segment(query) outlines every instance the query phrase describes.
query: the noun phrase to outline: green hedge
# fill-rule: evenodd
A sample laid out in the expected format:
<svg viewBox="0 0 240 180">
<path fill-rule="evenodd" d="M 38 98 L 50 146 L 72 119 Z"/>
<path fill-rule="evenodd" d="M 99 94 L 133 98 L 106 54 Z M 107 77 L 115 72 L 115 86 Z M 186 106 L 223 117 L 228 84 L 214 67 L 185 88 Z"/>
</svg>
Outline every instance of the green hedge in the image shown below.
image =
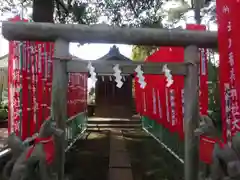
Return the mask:
<svg viewBox="0 0 240 180">
<path fill-rule="evenodd" d="M 156 123 L 156 121 L 152 120 L 147 117 L 142 117 L 142 124 L 143 128 L 147 130 L 149 132 L 157 139 L 163 143 L 176 154 L 182 159 L 184 159 L 184 143 L 183 141 L 179 139 L 179 137 L 177 133 L 172 133 L 166 128 L 165 128 L 159 124 Z"/>
<path fill-rule="evenodd" d="M 82 112 L 80 113 L 71 119 L 67 124 L 66 133 L 66 137 L 65 137 L 67 141 L 71 142 L 74 139 L 79 135 L 79 133 L 83 132 L 86 129 L 87 125 L 87 114 L 84 112 Z"/>
</svg>

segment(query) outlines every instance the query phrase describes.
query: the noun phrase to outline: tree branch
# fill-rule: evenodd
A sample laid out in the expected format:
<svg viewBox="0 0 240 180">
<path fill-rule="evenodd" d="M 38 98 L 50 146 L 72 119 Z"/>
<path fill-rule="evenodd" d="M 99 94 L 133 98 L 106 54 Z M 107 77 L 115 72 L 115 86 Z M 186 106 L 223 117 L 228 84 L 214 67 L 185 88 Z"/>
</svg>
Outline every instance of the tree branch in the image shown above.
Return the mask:
<svg viewBox="0 0 240 180">
<path fill-rule="evenodd" d="M 132 10 L 135 18 L 138 18 L 139 15 L 137 13 L 132 2 L 132 0 L 128 0 L 130 7 Z"/>
</svg>

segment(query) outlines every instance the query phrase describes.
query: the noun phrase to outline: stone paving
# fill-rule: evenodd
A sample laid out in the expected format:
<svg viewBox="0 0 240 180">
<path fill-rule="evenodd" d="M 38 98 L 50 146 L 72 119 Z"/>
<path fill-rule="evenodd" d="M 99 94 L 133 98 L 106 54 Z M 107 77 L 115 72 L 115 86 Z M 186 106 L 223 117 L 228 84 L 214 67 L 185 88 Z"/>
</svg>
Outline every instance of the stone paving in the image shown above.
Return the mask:
<svg viewBox="0 0 240 180">
<path fill-rule="evenodd" d="M 110 148 L 109 167 L 109 180 L 133 180 L 132 170 L 131 169 L 131 165 L 128 152 L 126 149 L 126 146 L 124 138 L 121 130 L 111 129 L 110 140 Z"/>
</svg>

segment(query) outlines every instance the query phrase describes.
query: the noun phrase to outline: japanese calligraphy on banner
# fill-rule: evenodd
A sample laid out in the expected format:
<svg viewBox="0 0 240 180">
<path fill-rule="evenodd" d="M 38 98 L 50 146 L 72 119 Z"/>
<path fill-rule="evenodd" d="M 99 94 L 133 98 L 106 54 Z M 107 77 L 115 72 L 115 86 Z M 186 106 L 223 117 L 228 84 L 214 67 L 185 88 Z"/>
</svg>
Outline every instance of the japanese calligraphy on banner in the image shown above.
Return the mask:
<svg viewBox="0 0 240 180">
<path fill-rule="evenodd" d="M 154 103 L 153 98 L 153 91 L 152 93 L 153 87 L 153 82 L 151 80 L 151 75 L 145 74 L 147 75 L 144 75 L 146 83 L 147 83 L 147 86 L 143 89 L 144 95 L 144 97 L 142 98 L 146 98 L 146 116 L 148 116 L 150 119 L 154 117 L 153 107 L 156 106 L 152 103 Z M 143 99 L 144 100 L 145 102 L 145 99 Z"/>
<path fill-rule="evenodd" d="M 167 128 L 172 132 L 178 132 L 178 123 L 181 119 L 178 112 L 182 103 L 178 104 L 178 99 L 181 98 L 178 90 L 179 86 L 177 85 L 182 84 L 183 86 L 183 77 L 177 76 L 173 77 L 174 81 L 173 85 L 168 88 L 166 86 L 166 78 L 162 75 L 146 75 L 150 78 L 147 79 L 147 88 L 148 98 L 147 105 L 153 108 L 148 108 L 152 111 L 148 113 L 149 116 Z M 183 61 L 183 48 L 162 47 L 146 59 L 146 61 L 151 62 L 179 62 Z"/>
<path fill-rule="evenodd" d="M 30 132 L 30 125 L 32 118 L 32 106 L 33 104 L 32 99 L 31 84 L 32 75 L 31 66 L 31 58 L 32 54 L 31 43 L 29 42 L 22 42 L 23 44 L 22 43 L 23 46 L 21 50 L 23 55 L 22 58 L 23 63 L 22 66 L 22 110 L 22 139 L 24 139 L 29 136 Z"/>
<path fill-rule="evenodd" d="M 24 140 L 26 138 L 33 135 L 34 133 L 38 132 L 41 125 L 50 115 L 52 84 L 52 78 L 54 46 L 53 42 L 23 42 L 11 41 L 9 44 L 9 55 L 8 76 L 9 116 L 9 123 L 8 132 L 10 133 L 14 132 Z M 81 112 L 85 112 L 87 109 L 87 81 L 88 77 L 86 73 L 69 73 L 68 102 L 68 117 L 74 116 Z M 10 21 L 22 21 L 20 17 L 17 16 Z"/>
<path fill-rule="evenodd" d="M 134 87 L 135 97 L 136 111 L 140 114 L 142 115 L 143 112 L 141 111 L 143 110 L 141 100 L 140 96 L 141 98 L 140 84 L 138 83 L 138 79 L 135 75 L 134 80 Z"/>
<path fill-rule="evenodd" d="M 20 82 L 19 81 L 20 77 L 19 72 L 21 70 L 17 69 L 19 58 L 16 58 L 15 55 L 14 56 L 16 50 L 15 49 L 17 43 L 13 42 L 10 42 L 9 45 L 9 56 L 8 71 L 10 76 L 8 76 L 8 97 L 9 101 L 8 118 L 8 132 L 10 133 L 14 132 L 18 135 L 19 135 L 20 127 L 20 118 L 19 113 L 20 109 L 19 105 L 20 101 L 19 96 L 20 98 L 18 91 L 17 93 L 17 89 L 18 87 Z"/>
<path fill-rule="evenodd" d="M 182 76 L 173 76 L 173 83 L 170 87 L 166 87 L 166 80 L 164 76 L 165 90 L 165 94 L 166 102 L 165 100 L 166 106 L 166 116 L 169 129 L 172 132 L 177 132 L 181 137 L 182 126 L 181 126 L 183 119 L 182 112 L 181 114 L 182 108 L 181 110 L 182 105 L 181 96 L 182 98 L 181 90 L 184 86 L 184 77 Z M 180 47 L 161 47 L 160 50 L 161 51 L 163 55 L 160 62 L 183 62 L 184 60 L 184 48 Z"/>
<path fill-rule="evenodd" d="M 13 132 L 14 132 L 19 136 L 26 136 L 25 131 L 26 133 L 26 124 L 27 122 L 23 120 L 23 113 L 27 111 L 27 103 L 23 101 L 26 95 L 25 91 L 23 91 L 23 86 L 25 86 L 25 81 L 23 81 L 27 78 L 26 67 L 26 62 L 24 57 L 28 55 L 28 51 L 23 51 L 28 48 L 28 45 L 25 41 L 24 43 L 16 41 L 10 41 L 9 44 L 9 54 L 8 75 L 8 96 L 9 102 L 8 113 L 8 132 L 9 134 Z M 26 22 L 28 20 L 23 20 L 18 16 L 17 16 L 9 20 L 12 21 L 24 21 Z M 23 107 L 24 104 L 24 109 Z"/>
<path fill-rule="evenodd" d="M 83 73 L 69 73 L 68 90 L 68 100 L 67 109 L 68 117 L 76 116 L 77 114 L 81 112 L 85 112 L 87 107 L 87 77 L 88 79 L 87 74 Z"/>
<path fill-rule="evenodd" d="M 140 86 L 139 81 L 138 83 L 138 79 L 139 78 L 135 77 L 135 92 L 136 98 L 135 96 L 137 107 L 136 105 L 138 112 L 142 115 L 146 115 L 144 116 L 148 115 L 147 108 L 147 94 L 146 89 L 142 89 Z"/>
<path fill-rule="evenodd" d="M 184 76 L 173 76 L 174 83 L 170 87 L 166 87 L 166 78 L 162 75 L 146 75 L 147 85 L 145 89 L 147 96 L 147 111 L 146 115 L 160 123 L 165 127 L 169 128 L 170 132 L 178 132 L 178 133 L 182 140 L 184 136 L 184 87 Z M 200 78 L 199 76 L 200 90 L 199 94 L 200 102 L 200 113 L 206 115 L 208 108 L 208 87 L 207 82 L 208 78 L 207 67 L 207 49 L 200 49 Z M 184 62 L 184 48 L 178 47 L 160 47 L 158 51 L 147 57 L 146 61 L 153 62 Z M 202 25 L 188 24 L 186 29 L 195 30 L 204 30 L 207 28 Z"/>
<path fill-rule="evenodd" d="M 223 136 L 224 142 L 231 145 L 231 139 L 234 134 L 240 130 L 240 115 L 239 102 L 240 88 L 237 83 L 239 76 L 239 62 L 236 61 L 239 56 L 239 38 L 238 31 L 240 26 L 239 25 L 238 13 L 239 9 L 235 7 L 240 7 L 239 3 L 238 1 L 218 0 L 217 3 L 218 30 L 218 37 L 219 45 L 218 43 L 220 58 L 219 66 L 220 72 L 219 78 L 220 82 L 220 93 L 222 98 L 221 101 L 222 116 Z"/>
</svg>

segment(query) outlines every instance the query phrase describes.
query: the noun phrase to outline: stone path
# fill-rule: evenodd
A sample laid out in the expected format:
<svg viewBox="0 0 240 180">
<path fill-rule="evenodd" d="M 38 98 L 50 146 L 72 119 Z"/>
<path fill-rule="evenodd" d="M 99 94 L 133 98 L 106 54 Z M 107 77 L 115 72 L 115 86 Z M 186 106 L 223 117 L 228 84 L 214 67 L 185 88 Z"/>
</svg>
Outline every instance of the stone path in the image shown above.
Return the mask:
<svg viewBox="0 0 240 180">
<path fill-rule="evenodd" d="M 109 180 L 133 180 L 132 170 L 131 169 L 131 165 L 128 152 L 126 149 L 126 146 L 124 138 L 121 130 L 117 129 L 111 129 L 110 140 L 110 148 L 109 167 Z"/>
</svg>

